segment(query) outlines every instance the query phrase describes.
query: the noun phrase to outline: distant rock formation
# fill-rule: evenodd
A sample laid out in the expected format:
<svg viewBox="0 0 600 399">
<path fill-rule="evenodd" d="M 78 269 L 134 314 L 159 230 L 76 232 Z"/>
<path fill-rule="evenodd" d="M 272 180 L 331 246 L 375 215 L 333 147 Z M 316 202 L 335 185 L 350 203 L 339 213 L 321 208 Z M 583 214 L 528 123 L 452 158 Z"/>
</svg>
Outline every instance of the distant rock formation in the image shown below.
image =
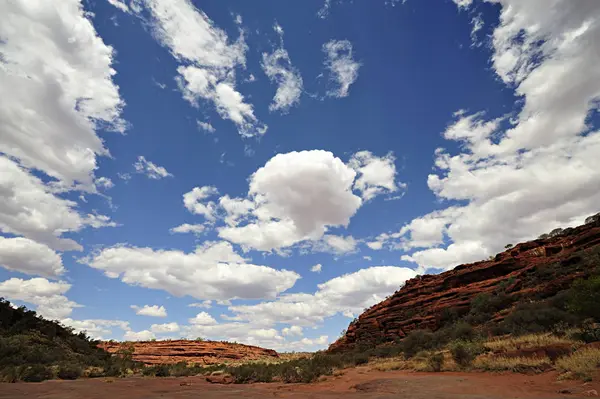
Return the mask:
<svg viewBox="0 0 600 399">
<path fill-rule="evenodd" d="M 574 279 L 588 275 L 581 258 L 588 251 L 598 251 L 600 243 L 600 217 L 595 215 L 586 220 L 587 224 L 574 228 L 568 228 L 547 237 L 516 245 L 497 255 L 491 260 L 477 262 L 458 266 L 452 270 L 436 275 L 419 276 L 410 280 L 398 291 L 387 299 L 367 310 L 347 328 L 346 334 L 333 343 L 328 350 L 332 352 L 349 350 L 360 344 L 373 345 L 378 343 L 394 341 L 403 337 L 412 330 L 426 328 L 435 331 L 442 326 L 444 317 L 449 311 L 460 314 L 464 314 L 469 311 L 471 302 L 478 294 L 494 292 L 502 281 L 506 283 L 505 292 L 519 301 L 534 297 L 550 297 L 562 290 L 568 288 Z M 495 316 L 495 320 L 501 320 L 508 312 L 500 312 Z"/>
<path fill-rule="evenodd" d="M 276 351 L 253 346 L 234 343 L 212 341 L 170 340 L 160 341 L 133 342 L 102 342 L 98 346 L 111 353 L 115 353 L 121 349 L 134 348 L 133 359 L 148 365 L 157 364 L 170 364 L 184 361 L 189 363 L 193 363 L 209 365 L 223 363 L 227 361 L 245 360 L 254 360 L 271 357 L 275 358 L 280 357 Z"/>
</svg>

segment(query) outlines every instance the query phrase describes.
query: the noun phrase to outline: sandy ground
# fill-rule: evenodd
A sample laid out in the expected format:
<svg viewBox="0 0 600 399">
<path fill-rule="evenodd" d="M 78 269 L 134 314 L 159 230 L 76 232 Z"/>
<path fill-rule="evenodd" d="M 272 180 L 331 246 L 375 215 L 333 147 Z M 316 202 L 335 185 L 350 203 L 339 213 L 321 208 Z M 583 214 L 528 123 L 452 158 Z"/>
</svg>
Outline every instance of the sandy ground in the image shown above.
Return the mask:
<svg viewBox="0 0 600 399">
<path fill-rule="evenodd" d="M 346 399 L 361 398 L 452 399 L 456 398 L 479 399 L 524 399 L 529 398 L 544 399 L 594 397 L 594 393 L 600 393 L 600 382 L 584 383 L 580 381 L 557 381 L 554 372 L 540 375 L 474 373 L 416 373 L 400 371 L 382 372 L 357 368 L 348 370 L 341 376 L 329 377 L 325 380 L 314 384 L 281 384 L 221 385 L 207 383 L 203 377 L 155 378 L 133 377 L 121 379 L 84 379 L 73 381 L 50 381 L 34 383 L 0 384 L 0 399 L 11 398 L 77 399 L 82 398 L 96 399 L 101 398 L 119 399 L 192 398 L 219 399 L 224 398 L 342 398 Z"/>
</svg>

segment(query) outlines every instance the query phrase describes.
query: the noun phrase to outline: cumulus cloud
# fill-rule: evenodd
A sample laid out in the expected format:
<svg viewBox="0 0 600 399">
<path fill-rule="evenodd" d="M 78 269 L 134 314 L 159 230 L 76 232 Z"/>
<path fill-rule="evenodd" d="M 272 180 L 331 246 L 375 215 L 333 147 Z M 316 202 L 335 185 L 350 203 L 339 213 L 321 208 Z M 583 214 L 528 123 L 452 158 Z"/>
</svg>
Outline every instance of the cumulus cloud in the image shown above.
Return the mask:
<svg viewBox="0 0 600 399">
<path fill-rule="evenodd" d="M 385 193 L 392 193 L 398 191 L 399 187 L 404 188 L 406 184 L 402 183 L 396 184 L 395 179 L 396 175 L 395 158 L 391 153 L 383 157 L 378 157 L 368 151 L 359 151 L 353 155 L 348 164 L 352 168 L 357 172 L 358 176 L 354 184 L 354 189 L 360 192 L 362 197 L 366 202 L 378 195 Z"/>
<path fill-rule="evenodd" d="M 58 320 L 68 317 L 72 312 L 73 308 L 82 306 L 74 302 L 69 300 L 64 294 L 70 289 L 71 285 L 65 282 L 52 282 L 44 278 L 37 278 L 26 280 L 18 278 L 13 278 L 0 282 L 0 296 L 12 301 L 21 301 L 35 306 L 37 312 L 47 319 Z"/>
<path fill-rule="evenodd" d="M 185 223 L 168 230 L 172 233 L 193 233 L 197 235 L 201 234 L 205 231 L 206 227 L 204 225 L 200 224 L 191 224 Z"/>
<path fill-rule="evenodd" d="M 415 277 L 416 273 L 413 269 L 391 266 L 375 266 L 337 277 L 318 285 L 318 290 L 313 294 L 302 293 L 281 295 L 277 300 L 250 305 L 231 306 L 229 309 L 233 312 L 242 320 L 258 320 L 268 325 L 272 323 L 281 323 L 299 326 L 311 326 L 323 322 L 325 318 L 330 317 L 338 313 L 349 312 L 355 315 L 361 313 L 363 309 L 381 301 L 388 295 L 400 288 L 406 280 Z"/>
<path fill-rule="evenodd" d="M 212 300 L 204 300 L 203 302 L 199 303 L 192 303 L 188 305 L 188 307 L 192 307 L 210 309 L 212 306 Z"/>
<path fill-rule="evenodd" d="M 302 336 L 303 334 L 303 328 L 299 326 L 290 326 L 292 327 L 287 327 L 282 329 L 281 332 L 283 336 Z"/>
<path fill-rule="evenodd" d="M 118 328 L 124 331 L 131 331 L 128 321 L 116 320 L 94 319 L 76 320 L 69 318 L 65 318 L 60 320 L 61 323 L 74 329 L 76 333 L 83 332 L 94 339 L 100 340 L 107 339 L 115 336 L 113 328 Z"/>
<path fill-rule="evenodd" d="M 363 308 L 371 306 L 401 287 L 406 280 L 415 276 L 415 271 L 406 268 L 389 266 L 379 266 L 364 269 L 332 279 L 318 286 L 318 290 L 313 294 L 304 293 L 282 294 L 272 301 L 255 303 L 251 305 L 229 306 L 230 315 L 221 315 L 223 322 L 219 322 L 211 315 L 204 311 L 189 319 L 187 325 L 180 325 L 179 334 L 187 338 L 204 337 L 210 339 L 235 341 L 285 351 L 300 351 L 321 349 L 328 344 L 328 337 L 324 335 L 315 338 L 303 336 L 305 327 L 314 327 L 326 319 L 339 313 L 351 317 L 360 313 Z M 287 324 L 280 331 L 275 328 L 278 324 Z M 156 331 L 151 326 L 150 331 Z M 195 307 L 202 307 L 203 303 Z"/>
<path fill-rule="evenodd" d="M 317 264 L 313 266 L 312 266 L 310 270 L 311 272 L 320 273 L 322 270 L 322 266 L 321 264 Z"/>
<path fill-rule="evenodd" d="M 212 125 L 210 122 L 207 122 L 196 120 L 198 128 L 205 131 L 209 133 L 214 133 L 216 130 Z"/>
<path fill-rule="evenodd" d="M 132 331 L 131 330 L 126 332 L 123 336 L 123 340 L 126 341 L 149 341 L 156 338 L 155 334 L 151 331 L 147 330 L 143 330 L 138 332 Z"/>
<path fill-rule="evenodd" d="M 348 96 L 350 86 L 355 82 L 358 77 L 358 71 L 361 65 L 353 59 L 353 51 L 352 44 L 347 40 L 331 40 L 323 45 L 323 50 L 326 54 L 326 58 L 324 63 L 330 74 L 330 79 L 336 87 L 328 91 L 326 95 L 340 98 Z"/>
<path fill-rule="evenodd" d="M 340 255 L 355 252 L 358 242 L 354 237 L 350 236 L 341 236 L 335 235 L 327 234 L 323 236 L 321 240 L 312 243 L 312 250 L 319 252 L 326 252 L 335 254 Z"/>
<path fill-rule="evenodd" d="M 125 3 L 120 0 L 107 0 L 110 4 L 124 12 L 128 13 L 130 11 L 129 7 Z"/>
<path fill-rule="evenodd" d="M 63 199 L 52 193 L 50 188 L 44 184 L 42 180 L 32 174 L 12 160 L 0 155 L 0 219 L 0 231 L 11 234 L 22 236 L 47 245 L 56 250 L 82 250 L 81 246 L 74 240 L 60 237 L 66 232 L 76 232 L 87 226 L 95 228 L 109 226 L 114 226 L 108 217 L 101 215 L 83 215 L 76 211 L 77 204 L 70 200 Z"/>
<path fill-rule="evenodd" d="M 126 124 L 120 117 L 124 103 L 112 79 L 116 72 L 112 67 L 114 53 L 112 48 L 104 44 L 86 15 L 80 0 L 65 0 L 55 4 L 44 1 L 17 0 L 1 3 L 0 10 L 4 20 L 0 27 L 0 55 L 3 67 L 0 77 L 0 93 L 10 93 L 10 101 L 3 101 L 0 107 L 0 152 L 19 160 L 21 165 L 29 169 L 36 169 L 60 181 L 66 188 L 76 184 L 79 188 L 94 192 L 94 171 L 96 167 L 96 155 L 109 155 L 101 140 L 96 134 L 95 129 L 124 131 Z"/>
<path fill-rule="evenodd" d="M 269 110 L 276 111 L 288 112 L 291 107 L 299 103 L 303 88 L 303 81 L 299 71 L 292 64 L 288 53 L 283 46 L 283 30 L 280 25 L 275 24 L 274 29 L 280 37 L 280 47 L 269 53 L 262 53 L 262 66 L 263 70 L 271 82 L 275 83 L 278 87 L 272 103 L 269 106 Z"/>
<path fill-rule="evenodd" d="M 95 181 L 96 186 L 99 187 L 106 189 L 110 189 L 110 188 L 114 187 L 114 184 L 110 178 L 104 177 L 99 177 L 101 178 L 97 178 Z"/>
<path fill-rule="evenodd" d="M 245 53 L 247 49 L 242 30 L 236 42 L 230 42 L 226 32 L 217 27 L 203 11 L 199 10 L 188 0 L 141 0 L 136 4 L 143 5 L 149 10 L 151 17 L 148 21 L 157 40 L 170 51 L 174 58 L 182 64 L 177 69 L 177 81 L 184 98 L 195 106 L 199 106 L 199 100 L 205 100 L 213 104 L 221 117 L 235 123 L 241 135 L 247 137 L 264 134 L 268 128 L 254 116 L 253 106 L 245 101 L 244 97 L 235 87 L 235 72 L 238 67 L 245 68 Z M 137 15 L 141 16 L 140 12 L 135 11 Z"/>
<path fill-rule="evenodd" d="M 163 290 L 177 296 L 189 295 L 199 299 L 223 300 L 237 298 L 255 299 L 264 298 L 271 298 L 292 287 L 300 276 L 295 272 L 250 264 L 235 252 L 228 242 L 206 242 L 191 253 L 186 253 L 176 250 L 158 250 L 127 246 L 116 246 L 104 249 L 83 260 L 94 268 L 103 270 L 109 278 L 118 278 L 128 284 Z"/>
<path fill-rule="evenodd" d="M 193 318 L 189 318 L 189 323 L 195 325 L 212 325 L 217 324 L 217 322 L 211 315 L 206 312 L 200 312 Z"/>
<path fill-rule="evenodd" d="M 134 310 L 135 310 L 137 315 L 140 315 L 154 317 L 167 317 L 167 312 L 164 306 L 152 305 L 145 305 L 141 307 L 136 305 L 129 306 Z"/>
<path fill-rule="evenodd" d="M 47 246 L 28 239 L 19 237 L 13 238 L 0 237 L 0 265 L 6 269 L 31 275 L 38 275 L 48 277 L 54 277 L 63 274 L 65 270 L 60 256 L 54 251 Z"/>
<path fill-rule="evenodd" d="M 133 165 L 135 169 L 136 173 L 144 174 L 151 179 L 159 179 L 167 177 L 173 177 L 173 175 L 167 171 L 163 166 L 159 166 L 152 162 L 147 160 L 144 156 L 138 156 L 137 161 Z"/>
<path fill-rule="evenodd" d="M 303 240 L 320 238 L 325 232 L 328 226 L 347 226 L 350 219 L 362 204 L 361 199 L 352 193 L 351 189 L 356 173 L 330 152 L 318 150 L 276 154 L 250 177 L 249 194 L 255 205 L 253 212 L 254 220 L 242 226 L 219 228 L 219 236 L 232 242 L 263 251 L 267 251 L 292 245 Z"/>
<path fill-rule="evenodd" d="M 184 194 L 183 199 L 184 205 L 191 213 L 196 214 L 203 215 L 208 221 L 213 222 L 216 220 L 216 205 L 214 201 L 209 201 L 201 202 L 213 196 L 218 195 L 218 191 L 216 187 L 212 186 L 204 186 L 202 187 L 194 187 L 191 191 Z"/>
<path fill-rule="evenodd" d="M 515 94 L 523 99 L 509 123 L 502 119 L 488 117 L 482 113 L 458 112 L 444 133 L 445 138 L 459 144 L 460 152 L 453 154 L 443 148 L 436 151 L 436 172 L 428 177 L 428 186 L 441 201 L 461 201 L 465 206 L 453 206 L 413 220 L 404 230 L 402 246 L 425 248 L 403 257 L 425 267 L 447 269 L 461 263 L 475 261 L 501 250 L 507 244 L 534 238 L 557 227 L 566 227 L 582 223 L 585 217 L 598 212 L 600 179 L 600 134 L 589 119 L 600 96 L 600 72 L 597 67 L 600 57 L 595 45 L 600 39 L 600 3 L 557 1 L 550 4 L 541 0 L 527 2 L 501 0 L 500 22 L 492 34 L 492 67 L 502 81 L 515 90 Z M 461 1 L 459 5 L 468 6 L 471 2 Z"/>
<path fill-rule="evenodd" d="M 172 323 L 158 324 L 152 324 L 150 328 L 151 332 L 157 334 L 165 334 L 177 332 L 180 330 L 180 326 L 175 322 L 170 322 Z"/>
</svg>

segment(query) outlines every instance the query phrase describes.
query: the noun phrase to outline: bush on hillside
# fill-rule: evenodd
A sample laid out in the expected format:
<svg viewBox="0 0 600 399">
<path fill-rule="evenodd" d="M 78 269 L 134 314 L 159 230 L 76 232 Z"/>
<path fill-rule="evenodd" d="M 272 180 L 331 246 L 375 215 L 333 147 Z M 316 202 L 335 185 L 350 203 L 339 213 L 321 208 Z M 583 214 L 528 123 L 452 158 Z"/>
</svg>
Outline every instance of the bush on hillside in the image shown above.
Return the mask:
<svg viewBox="0 0 600 399">
<path fill-rule="evenodd" d="M 404 354 L 406 358 L 411 358 L 419 352 L 423 350 L 431 349 L 434 345 L 434 335 L 431 331 L 427 330 L 412 330 L 402 341 L 402 346 Z"/>
<path fill-rule="evenodd" d="M 473 361 L 477 356 L 483 352 L 484 348 L 480 344 L 472 342 L 462 341 L 456 341 L 450 344 L 450 352 L 454 361 L 461 367 L 469 367 Z"/>
<path fill-rule="evenodd" d="M 42 379 L 55 378 L 50 366 L 61 365 L 58 369 L 59 378 L 76 378 L 81 375 L 80 371 L 91 366 L 97 370 L 121 369 L 125 366 L 132 367 L 135 363 L 130 360 L 124 363 L 118 356 L 113 357 L 107 352 L 97 347 L 99 341 L 95 341 L 82 332 L 76 334 L 72 328 L 63 326 L 59 322 L 46 320 L 24 306 L 13 308 L 9 302 L 0 297 L 0 380 L 11 381 L 36 381 Z"/>
<path fill-rule="evenodd" d="M 574 282 L 569 292 L 567 303 L 568 309 L 577 315 L 586 318 L 591 318 L 597 321 L 600 321 L 600 276 L 593 276 L 586 280 L 581 279 Z"/>
<path fill-rule="evenodd" d="M 84 373 L 80 365 L 74 364 L 63 364 L 59 366 L 58 375 L 57 373 L 58 378 L 66 380 L 74 380 L 80 377 Z"/>
<path fill-rule="evenodd" d="M 434 353 L 430 355 L 427 359 L 427 366 L 430 371 L 439 372 L 441 371 L 444 363 L 444 357 L 443 353 Z"/>
<path fill-rule="evenodd" d="M 505 332 L 515 334 L 536 333 L 541 332 L 550 331 L 558 324 L 573 325 L 577 323 L 577 317 L 570 313 L 552 306 L 545 302 L 536 302 L 532 303 L 527 303 L 518 305 L 515 310 L 510 313 L 499 325 Z"/>
<path fill-rule="evenodd" d="M 52 370 L 47 366 L 39 364 L 35 364 L 31 366 L 25 366 L 21 367 L 19 371 L 18 376 L 21 381 L 28 382 L 39 382 L 50 379 L 54 378 Z"/>
</svg>

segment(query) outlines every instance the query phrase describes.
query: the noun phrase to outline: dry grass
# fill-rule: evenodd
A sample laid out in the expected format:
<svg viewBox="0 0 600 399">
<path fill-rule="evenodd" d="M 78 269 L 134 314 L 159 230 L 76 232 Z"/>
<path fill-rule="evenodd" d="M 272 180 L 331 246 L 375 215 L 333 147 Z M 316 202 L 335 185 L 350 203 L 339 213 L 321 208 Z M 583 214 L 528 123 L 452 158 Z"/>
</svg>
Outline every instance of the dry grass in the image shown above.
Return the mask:
<svg viewBox="0 0 600 399">
<path fill-rule="evenodd" d="M 422 372 L 428 372 L 432 371 L 430 366 L 427 361 L 428 357 L 435 352 L 421 352 L 410 359 L 406 360 L 402 357 L 382 359 L 376 359 L 370 362 L 371 369 L 382 371 L 407 370 Z M 457 371 L 459 368 L 454 361 L 449 351 L 442 351 L 444 358 L 444 362 L 441 371 Z"/>
<path fill-rule="evenodd" d="M 528 349 L 539 348 L 554 345 L 563 345 L 568 344 L 577 347 L 583 345 L 583 342 L 570 339 L 566 337 L 559 337 L 546 332 L 541 334 L 532 334 L 514 337 L 505 337 L 492 339 L 484 343 L 484 347 L 495 352 L 513 351 L 521 349 Z"/>
<path fill-rule="evenodd" d="M 406 370 L 412 369 L 412 362 L 405 360 L 401 358 L 390 358 L 386 359 L 376 360 L 370 363 L 371 368 L 380 371 Z"/>
<path fill-rule="evenodd" d="M 472 366 L 473 368 L 488 371 L 511 371 L 515 372 L 534 371 L 542 371 L 550 367 L 552 363 L 548 357 L 511 357 L 497 356 L 483 355 L 476 358 Z"/>
<path fill-rule="evenodd" d="M 600 348 L 585 348 L 575 352 L 569 356 L 558 359 L 556 363 L 556 368 L 560 371 L 564 373 L 563 378 L 571 378 L 576 379 L 591 380 L 594 374 L 600 366 Z"/>
</svg>

